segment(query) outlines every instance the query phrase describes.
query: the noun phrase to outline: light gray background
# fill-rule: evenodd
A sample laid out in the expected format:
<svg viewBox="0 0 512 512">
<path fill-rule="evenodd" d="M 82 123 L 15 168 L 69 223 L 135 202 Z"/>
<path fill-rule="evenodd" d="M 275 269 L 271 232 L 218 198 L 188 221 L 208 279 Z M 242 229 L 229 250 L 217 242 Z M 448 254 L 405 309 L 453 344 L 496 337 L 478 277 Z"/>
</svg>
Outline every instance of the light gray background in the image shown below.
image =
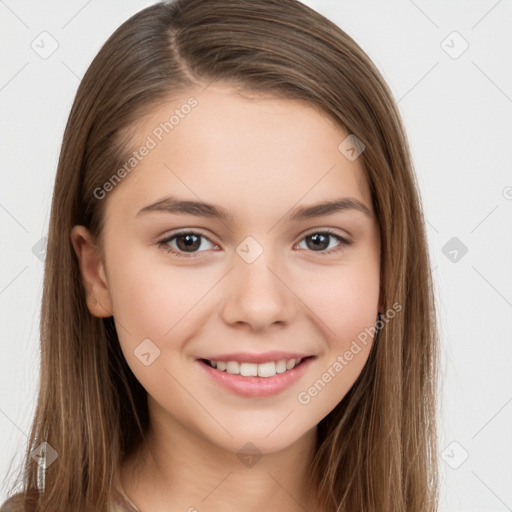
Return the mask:
<svg viewBox="0 0 512 512">
<path fill-rule="evenodd" d="M 425 209 L 441 327 L 442 349 L 441 429 L 440 444 L 442 483 L 440 511 L 471 511 L 500 512 L 512 509 L 512 255 L 512 154 L 512 0 L 452 1 L 399 0 L 389 1 L 310 0 L 303 2 L 324 14 L 354 38 L 377 64 L 395 95 L 406 126 Z M 79 80 L 104 41 L 128 17 L 153 1 L 30 1 L 0 0 L 0 61 L 1 150 L 0 227 L 1 231 L 0 296 L 2 356 L 0 360 L 0 499 L 5 499 L 6 477 L 11 459 L 19 462 L 35 406 L 39 368 L 38 333 L 43 264 L 35 253 L 47 231 L 52 190 L 63 130 Z M 52 38 L 59 44 L 55 52 L 45 59 L 37 53 L 51 50 Z"/>
</svg>

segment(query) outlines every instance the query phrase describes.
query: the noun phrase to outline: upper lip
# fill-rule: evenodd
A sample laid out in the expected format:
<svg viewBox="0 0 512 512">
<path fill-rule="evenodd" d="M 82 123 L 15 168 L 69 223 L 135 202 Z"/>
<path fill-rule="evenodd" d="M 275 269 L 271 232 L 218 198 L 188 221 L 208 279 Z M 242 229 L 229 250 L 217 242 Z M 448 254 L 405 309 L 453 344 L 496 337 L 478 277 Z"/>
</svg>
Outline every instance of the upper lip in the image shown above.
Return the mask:
<svg viewBox="0 0 512 512">
<path fill-rule="evenodd" d="M 269 351 L 271 352 L 259 353 L 251 353 L 245 352 L 222 354 L 214 356 L 210 356 L 200 359 L 206 359 L 212 361 L 222 361 L 224 362 L 233 361 L 251 363 L 262 363 L 282 360 L 301 359 L 311 356 L 311 354 L 277 351 Z"/>
</svg>

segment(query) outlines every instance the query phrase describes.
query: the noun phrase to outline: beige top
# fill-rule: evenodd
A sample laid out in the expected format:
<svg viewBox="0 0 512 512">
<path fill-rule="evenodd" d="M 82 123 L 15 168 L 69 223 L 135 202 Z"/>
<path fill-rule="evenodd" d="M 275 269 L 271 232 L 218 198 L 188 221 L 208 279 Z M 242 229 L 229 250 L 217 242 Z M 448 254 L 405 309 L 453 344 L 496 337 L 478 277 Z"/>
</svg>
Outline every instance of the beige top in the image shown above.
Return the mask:
<svg viewBox="0 0 512 512">
<path fill-rule="evenodd" d="M 141 512 L 136 506 L 126 494 L 121 484 L 119 470 L 116 475 L 115 483 L 115 487 L 114 502 L 109 512 Z"/>
</svg>

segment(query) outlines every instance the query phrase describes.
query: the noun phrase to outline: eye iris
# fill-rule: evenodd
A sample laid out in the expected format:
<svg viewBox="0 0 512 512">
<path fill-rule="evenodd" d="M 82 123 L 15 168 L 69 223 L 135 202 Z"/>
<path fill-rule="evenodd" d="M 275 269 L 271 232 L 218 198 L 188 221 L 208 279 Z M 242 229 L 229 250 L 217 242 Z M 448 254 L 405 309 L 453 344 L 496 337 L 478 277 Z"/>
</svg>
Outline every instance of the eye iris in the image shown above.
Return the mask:
<svg viewBox="0 0 512 512">
<path fill-rule="evenodd" d="M 200 241 L 200 237 L 193 234 L 187 234 L 183 235 L 178 235 L 176 238 L 177 245 L 180 250 L 197 250 L 201 245 Z M 185 240 L 185 245 L 180 244 L 180 240 L 181 241 Z"/>
<path fill-rule="evenodd" d="M 175 235 L 176 244 L 179 250 L 185 252 L 193 252 L 199 249 L 201 245 L 201 240 L 202 236 L 191 233 Z M 306 243 L 309 249 L 322 251 L 329 247 L 329 241 L 332 236 L 330 233 L 325 232 L 323 233 L 315 233 L 305 237 Z"/>
<path fill-rule="evenodd" d="M 329 244 L 329 239 L 330 235 L 320 233 L 316 233 L 307 237 L 306 240 L 314 240 L 313 246 L 307 242 L 308 247 L 311 248 L 320 248 L 321 250 L 327 248 Z"/>
</svg>

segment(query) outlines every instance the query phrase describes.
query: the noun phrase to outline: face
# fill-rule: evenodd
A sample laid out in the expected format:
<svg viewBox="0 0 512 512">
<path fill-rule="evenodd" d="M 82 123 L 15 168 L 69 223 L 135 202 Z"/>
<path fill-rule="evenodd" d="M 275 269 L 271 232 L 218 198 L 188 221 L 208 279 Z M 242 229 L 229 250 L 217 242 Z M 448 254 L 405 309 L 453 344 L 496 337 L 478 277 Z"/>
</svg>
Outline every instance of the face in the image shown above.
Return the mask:
<svg viewBox="0 0 512 512">
<path fill-rule="evenodd" d="M 95 260 L 92 251 L 85 228 L 75 227 L 72 237 L 90 293 L 89 309 L 97 316 L 114 316 L 121 347 L 130 368 L 147 391 L 152 420 L 173 425 L 227 450 L 236 451 L 250 441 L 264 454 L 284 448 L 311 431 L 345 396 L 366 363 L 373 339 L 368 335 L 363 344 L 359 335 L 375 325 L 378 310 L 380 253 L 378 229 L 361 159 L 349 158 L 337 147 L 349 136 L 324 114 L 302 102 L 283 99 L 241 96 L 227 86 L 213 85 L 202 91 L 192 91 L 153 111 L 143 122 L 132 148 L 141 156 L 128 174 L 100 200 L 107 201 L 102 259 Z M 180 112 L 167 132 L 161 126 L 176 108 Z M 191 108 L 183 107 L 192 95 L 197 103 Z M 337 208 L 314 205 L 341 201 Z M 217 362 L 214 369 L 205 360 Z"/>
</svg>

